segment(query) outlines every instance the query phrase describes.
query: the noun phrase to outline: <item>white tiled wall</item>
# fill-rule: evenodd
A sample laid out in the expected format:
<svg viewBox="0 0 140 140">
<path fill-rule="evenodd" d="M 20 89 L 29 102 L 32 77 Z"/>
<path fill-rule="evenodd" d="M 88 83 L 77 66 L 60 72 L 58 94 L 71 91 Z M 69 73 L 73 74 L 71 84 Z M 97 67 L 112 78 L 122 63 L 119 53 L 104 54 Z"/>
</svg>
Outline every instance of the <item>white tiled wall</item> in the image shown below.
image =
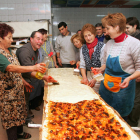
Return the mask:
<svg viewBox="0 0 140 140">
<path fill-rule="evenodd" d="M 137 17 L 140 22 L 140 15 L 139 17 L 140 9 L 140 8 L 52 8 L 52 13 L 54 16 L 52 22 L 53 20 L 53 45 L 55 41 L 55 39 L 59 33 L 57 26 L 59 22 L 63 21 L 67 23 L 69 31 L 75 32 L 83 27 L 84 24 L 89 23 L 93 24 L 94 26 L 97 23 L 101 22 L 102 17 L 100 16 L 103 15 L 107 15 L 109 13 L 121 12 L 122 13 L 127 17 L 133 16 Z"/>
<path fill-rule="evenodd" d="M 32 21 L 42 19 L 51 19 L 51 0 L 0 0 L 0 21 Z"/>
</svg>

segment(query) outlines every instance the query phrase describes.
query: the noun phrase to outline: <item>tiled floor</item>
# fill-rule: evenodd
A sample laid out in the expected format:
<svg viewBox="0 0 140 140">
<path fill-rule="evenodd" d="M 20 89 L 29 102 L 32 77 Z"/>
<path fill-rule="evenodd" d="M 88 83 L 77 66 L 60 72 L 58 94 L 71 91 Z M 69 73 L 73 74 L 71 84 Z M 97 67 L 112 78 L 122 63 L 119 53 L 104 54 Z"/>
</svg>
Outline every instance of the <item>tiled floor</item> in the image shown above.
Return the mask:
<svg viewBox="0 0 140 140">
<path fill-rule="evenodd" d="M 24 131 L 29 133 L 33 136 L 28 140 L 39 140 L 39 129 L 37 128 L 29 128 L 25 126 L 24 127 Z M 33 113 L 35 117 L 34 117 L 33 121 L 37 124 L 41 124 L 42 122 L 43 107 L 43 103 L 40 107 L 41 110 L 39 111 L 32 110 Z M 0 122 L 0 140 L 7 140 L 7 138 L 6 131 L 2 128 L 1 121 Z M 140 132 L 137 132 L 139 135 L 140 137 Z M 140 120 L 139 122 L 139 128 L 140 126 Z M 21 139 L 19 140 L 24 140 L 22 139 Z"/>
</svg>

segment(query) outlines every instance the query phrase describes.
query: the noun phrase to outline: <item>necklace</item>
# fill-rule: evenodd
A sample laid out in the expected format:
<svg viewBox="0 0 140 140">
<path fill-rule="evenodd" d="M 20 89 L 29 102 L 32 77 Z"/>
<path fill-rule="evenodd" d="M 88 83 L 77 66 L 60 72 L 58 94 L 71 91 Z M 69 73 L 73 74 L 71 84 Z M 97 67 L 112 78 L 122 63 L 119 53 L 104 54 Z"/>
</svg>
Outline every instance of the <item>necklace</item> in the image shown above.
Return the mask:
<svg viewBox="0 0 140 140">
<path fill-rule="evenodd" d="M 5 52 L 10 54 L 10 51 L 7 49 L 1 46 L 0 45 L 0 49 L 4 50 Z"/>
</svg>

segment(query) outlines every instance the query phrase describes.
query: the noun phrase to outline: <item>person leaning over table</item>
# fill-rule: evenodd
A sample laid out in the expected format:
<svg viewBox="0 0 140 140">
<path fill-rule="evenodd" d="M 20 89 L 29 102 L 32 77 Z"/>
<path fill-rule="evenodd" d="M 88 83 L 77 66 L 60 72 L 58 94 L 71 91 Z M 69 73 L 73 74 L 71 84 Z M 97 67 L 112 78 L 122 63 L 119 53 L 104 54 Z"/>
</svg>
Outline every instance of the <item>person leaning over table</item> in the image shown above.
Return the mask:
<svg viewBox="0 0 140 140">
<path fill-rule="evenodd" d="M 50 52 L 53 52 L 52 59 L 51 57 L 51 62 L 49 63 L 48 68 L 58 68 L 58 66 L 56 60 L 56 54 L 51 43 L 49 42 L 51 41 L 47 41 L 47 37 L 48 37 L 47 33 L 48 31 L 46 29 L 42 28 L 37 31 L 40 32 L 43 36 L 43 44 L 38 50 L 39 54 L 38 59 L 38 63 L 39 63 L 43 62 L 45 57 L 49 55 L 47 54 L 50 54 Z M 41 95 L 37 97 L 39 101 L 38 105 L 39 104 L 41 104 L 43 100 L 44 92 L 44 81 L 42 81 Z M 34 107 L 32 103 L 30 105 L 30 109 L 33 109 Z M 38 106 L 36 109 L 38 108 L 39 110 Z M 32 114 L 31 110 L 30 111 Z"/>
<path fill-rule="evenodd" d="M 104 72 L 104 81 L 102 81 L 100 86 L 99 93 L 104 100 L 111 106 L 120 113 L 121 116 L 126 120 L 132 109 L 134 104 L 135 92 L 135 79 L 140 76 L 140 42 L 137 38 L 136 40 L 135 38 L 125 34 L 126 24 L 126 20 L 125 16 L 121 13 L 116 13 L 112 14 L 109 14 L 102 19 L 102 23 L 105 28 L 107 29 L 107 33 L 112 39 L 108 41 L 104 49 L 104 60 L 103 65 L 99 68 L 95 69 L 101 72 Z"/>
<path fill-rule="evenodd" d="M 96 28 L 91 24 L 88 23 L 83 26 L 81 33 L 83 40 L 87 41 L 85 42 L 87 43 L 83 45 L 81 50 L 80 51 L 80 68 L 83 79 L 82 79 L 81 83 L 86 84 L 87 84 L 91 87 L 97 92 L 99 91 L 100 82 L 96 82 L 96 81 L 93 77 L 93 73 L 91 71 L 91 67 L 100 67 L 103 57 L 104 43 L 99 41 L 98 40 L 95 36 L 96 36 Z"/>
<path fill-rule="evenodd" d="M 3 128 L 6 129 L 8 140 L 17 140 L 17 138 L 29 138 L 32 136 L 28 133 L 23 132 L 23 125 L 25 122 L 26 116 L 27 116 L 25 99 L 24 94 L 24 85 L 26 89 L 26 90 L 30 92 L 32 87 L 29 83 L 28 83 L 22 78 L 21 73 L 36 71 L 44 72 L 46 70 L 43 65 L 43 63 L 38 64 L 33 66 L 20 66 L 20 65 L 16 56 L 13 52 L 12 54 L 10 47 L 13 40 L 12 37 L 13 32 L 14 34 L 14 29 L 10 26 L 6 24 L 2 23 L 4 24 L 0 24 L 0 103 L 1 119 Z"/>
<path fill-rule="evenodd" d="M 42 28 L 38 30 L 43 36 L 43 38 L 44 44 L 40 47 L 42 48 L 38 49 L 39 53 L 39 61 L 42 62 L 43 62 L 44 58 L 47 56 L 49 56 L 47 55 L 51 53 L 49 52 L 53 52 L 52 58 L 50 63 L 49 64 L 48 68 L 54 68 L 54 67 L 58 68 L 58 66 L 56 62 L 56 55 L 55 57 L 56 54 L 51 43 L 48 41 L 47 40 L 47 33 L 48 31 L 46 29 Z"/>
<path fill-rule="evenodd" d="M 27 106 L 27 111 L 28 115 L 26 119 L 26 123 L 25 124 L 31 123 L 35 123 L 32 120 L 32 116 L 30 115 L 29 108 L 29 100 L 31 105 L 34 109 L 35 109 L 39 111 L 39 98 L 37 98 L 41 95 L 42 81 L 43 80 L 45 80 L 47 82 L 55 82 L 55 80 L 49 76 L 45 75 L 40 75 L 39 73 L 35 72 L 29 72 L 27 73 L 23 73 L 22 75 L 25 80 L 31 84 L 34 88 L 31 93 L 30 93 L 26 91 L 24 92 L 25 94 L 25 98 Z M 38 50 L 41 46 L 43 43 L 43 37 L 41 33 L 37 31 L 34 31 L 31 33 L 30 42 L 17 49 L 16 54 L 19 61 L 22 66 L 31 66 L 37 64 L 38 58 Z"/>
<path fill-rule="evenodd" d="M 76 67 L 78 65 L 79 68 L 80 64 L 80 51 L 83 45 L 83 40 L 80 34 L 78 33 L 76 34 L 75 34 L 71 37 L 71 41 L 78 50 L 78 53 L 76 55 L 76 61 L 77 59 Z"/>
</svg>

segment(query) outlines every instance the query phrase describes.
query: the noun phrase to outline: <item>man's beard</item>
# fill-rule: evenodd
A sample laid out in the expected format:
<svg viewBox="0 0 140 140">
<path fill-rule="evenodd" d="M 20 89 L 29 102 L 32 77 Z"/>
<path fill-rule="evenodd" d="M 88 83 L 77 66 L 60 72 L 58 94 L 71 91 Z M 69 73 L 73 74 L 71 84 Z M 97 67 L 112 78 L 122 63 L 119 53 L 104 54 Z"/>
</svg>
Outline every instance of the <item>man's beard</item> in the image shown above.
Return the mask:
<svg viewBox="0 0 140 140">
<path fill-rule="evenodd" d="M 105 38 L 106 40 L 110 40 L 111 39 L 109 35 L 106 35 Z"/>
</svg>

